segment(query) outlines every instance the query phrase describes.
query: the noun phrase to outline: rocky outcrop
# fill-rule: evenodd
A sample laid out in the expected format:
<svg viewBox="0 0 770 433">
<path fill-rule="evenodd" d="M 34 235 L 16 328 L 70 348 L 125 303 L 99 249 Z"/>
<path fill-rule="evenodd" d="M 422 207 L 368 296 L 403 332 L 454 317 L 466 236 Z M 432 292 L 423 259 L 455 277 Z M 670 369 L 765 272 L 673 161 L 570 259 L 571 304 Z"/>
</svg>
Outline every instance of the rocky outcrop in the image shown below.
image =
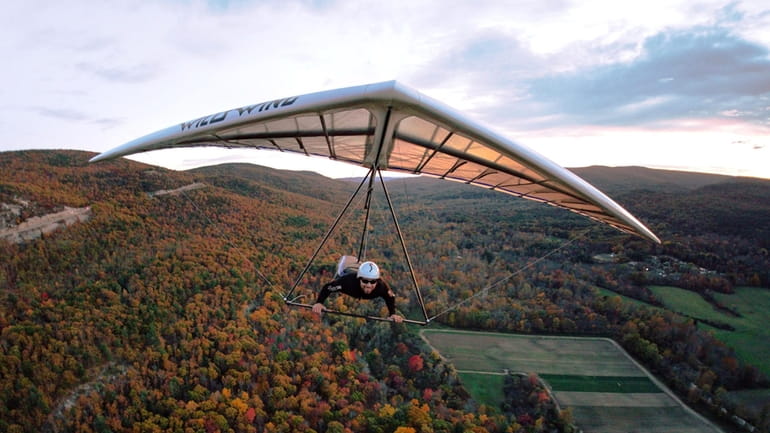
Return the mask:
<svg viewBox="0 0 770 433">
<path fill-rule="evenodd" d="M 92 216 L 91 207 L 76 208 L 64 207 L 64 210 L 38 217 L 32 217 L 17 225 L 15 223 L 21 215 L 23 210 L 30 206 L 29 202 L 14 197 L 14 203 L 0 203 L 0 241 L 6 241 L 12 243 L 21 243 L 36 239 L 45 234 L 58 230 L 75 223 L 87 221 Z M 181 194 L 181 193 L 206 187 L 205 183 L 194 183 L 172 190 L 159 190 L 147 194 L 151 197 Z"/>
<path fill-rule="evenodd" d="M 17 198 L 13 198 L 14 203 L 0 203 L 0 230 L 15 226 L 18 219 L 21 215 L 24 209 L 29 206 L 29 202 Z"/>
<path fill-rule="evenodd" d="M 63 211 L 58 212 L 38 217 L 32 217 L 16 226 L 0 229 L 0 240 L 4 240 L 13 243 L 21 243 L 38 238 L 45 234 L 55 231 L 75 223 L 86 221 L 91 217 L 92 212 L 90 207 L 78 208 L 73 208 L 65 207 Z"/>
<path fill-rule="evenodd" d="M 202 188 L 206 187 L 206 184 L 197 182 L 176 189 L 170 190 L 158 190 L 147 194 L 151 197 L 154 197 L 166 195 L 176 195 L 184 192 Z"/>
</svg>

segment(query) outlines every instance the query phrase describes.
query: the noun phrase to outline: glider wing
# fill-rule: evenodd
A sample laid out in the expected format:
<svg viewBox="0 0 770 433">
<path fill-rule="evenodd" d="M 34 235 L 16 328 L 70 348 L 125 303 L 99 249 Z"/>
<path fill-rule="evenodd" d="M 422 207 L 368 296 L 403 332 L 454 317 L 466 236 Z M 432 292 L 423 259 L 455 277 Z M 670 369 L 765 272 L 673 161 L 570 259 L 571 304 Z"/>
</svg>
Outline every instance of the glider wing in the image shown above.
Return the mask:
<svg viewBox="0 0 770 433">
<path fill-rule="evenodd" d="M 182 123 L 137 139 L 92 158 L 92 162 L 165 148 L 209 146 L 267 149 L 321 157 L 384 170 L 424 175 L 467 183 L 567 209 L 627 232 L 658 242 L 659 238 L 632 215 L 600 191 L 571 172 L 525 146 L 515 143 L 471 120 L 443 104 L 395 81 L 390 81 L 274 100 L 220 112 Z"/>
</svg>

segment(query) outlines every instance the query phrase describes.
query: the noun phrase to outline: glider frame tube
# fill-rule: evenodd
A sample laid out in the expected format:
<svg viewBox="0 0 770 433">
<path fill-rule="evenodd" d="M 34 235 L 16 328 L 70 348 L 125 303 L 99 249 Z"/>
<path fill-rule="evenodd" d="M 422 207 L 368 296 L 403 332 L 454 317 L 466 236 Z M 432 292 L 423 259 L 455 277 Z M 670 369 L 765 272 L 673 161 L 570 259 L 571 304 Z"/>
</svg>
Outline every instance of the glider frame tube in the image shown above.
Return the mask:
<svg viewBox="0 0 770 433">
<path fill-rule="evenodd" d="M 383 190 L 393 221 L 402 249 L 409 271 L 415 289 L 415 293 L 422 312 L 425 318 L 425 324 L 427 324 L 430 320 L 427 312 L 425 308 L 425 304 L 419 287 L 411 260 L 407 250 L 406 246 L 400 226 L 398 222 L 397 217 L 384 180 L 381 171 L 377 170 Z"/>
<path fill-rule="evenodd" d="M 291 297 L 304 276 L 307 272 L 347 211 L 355 198 L 360 192 L 364 184 L 368 182 L 366 206 L 366 213 L 360 247 L 359 258 L 364 257 L 369 217 L 370 203 L 376 170 L 393 220 L 396 231 L 408 268 L 418 303 L 425 320 L 421 321 L 409 319 L 404 319 L 405 323 L 425 325 L 430 321 L 415 273 L 398 220 L 381 171 L 377 167 L 372 167 L 353 193 L 344 207 L 331 226 L 302 271 L 298 276 L 289 292 L 283 298 L 287 305 L 306 308 L 310 305 L 295 302 Z M 329 313 L 369 319 L 374 320 L 391 321 L 391 319 L 374 316 L 362 315 L 351 313 L 345 313 L 332 310 L 325 310 Z"/>
<path fill-rule="evenodd" d="M 384 317 L 351 313 L 334 310 L 325 309 L 323 314 L 329 314 L 345 316 L 350 317 L 361 318 L 369 320 L 381 321 L 390 322 L 394 322 L 394 320 L 388 317 Z M 294 302 L 292 301 L 286 301 L 286 304 L 295 307 L 310 309 L 312 309 L 312 305 Z M 406 323 L 420 325 L 426 325 L 429 323 L 426 321 L 422 321 L 404 318 L 401 322 Z"/>
<path fill-rule="evenodd" d="M 366 181 L 368 176 L 368 174 L 361 182 L 331 226 L 311 257 L 302 272 L 298 276 L 289 292 L 284 297 L 284 301 L 288 304 L 290 303 L 289 299 L 305 274 L 315 260 L 320 251 L 336 228 L 342 218 L 346 213 L 355 198 Z"/>
</svg>

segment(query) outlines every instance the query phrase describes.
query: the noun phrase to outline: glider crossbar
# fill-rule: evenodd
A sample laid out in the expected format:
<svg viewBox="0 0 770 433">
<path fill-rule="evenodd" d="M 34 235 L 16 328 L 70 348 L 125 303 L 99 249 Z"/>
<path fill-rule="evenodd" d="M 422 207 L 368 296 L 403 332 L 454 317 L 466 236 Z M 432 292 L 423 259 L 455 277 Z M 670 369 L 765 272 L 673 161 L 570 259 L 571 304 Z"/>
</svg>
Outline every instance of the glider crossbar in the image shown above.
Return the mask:
<svg viewBox="0 0 770 433">
<path fill-rule="evenodd" d="M 350 317 L 361 318 L 369 320 L 381 321 L 390 322 L 394 322 L 394 320 L 390 318 L 386 317 L 367 315 L 345 312 L 334 310 L 325 309 L 323 314 L 329 314 L 345 316 Z M 287 305 L 301 308 L 312 309 L 312 305 L 299 303 L 291 301 L 286 301 Z M 426 321 L 422 321 L 403 318 L 403 323 L 406 323 L 420 325 L 426 325 L 429 323 Z"/>
</svg>

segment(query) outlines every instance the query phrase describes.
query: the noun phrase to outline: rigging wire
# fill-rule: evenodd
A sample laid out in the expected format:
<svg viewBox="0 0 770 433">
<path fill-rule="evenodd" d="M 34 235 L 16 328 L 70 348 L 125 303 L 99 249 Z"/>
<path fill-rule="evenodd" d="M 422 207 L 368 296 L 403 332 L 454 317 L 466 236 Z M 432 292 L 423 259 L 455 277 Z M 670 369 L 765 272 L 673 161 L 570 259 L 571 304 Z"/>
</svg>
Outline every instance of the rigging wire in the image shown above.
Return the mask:
<svg viewBox="0 0 770 433">
<path fill-rule="evenodd" d="M 450 306 L 439 313 L 427 318 L 425 322 L 414 321 L 414 323 L 423 324 L 428 324 L 437 318 L 457 309 L 478 297 L 483 295 L 506 282 L 512 278 L 567 247 L 586 236 L 592 229 L 588 228 L 561 245 L 553 249 L 542 256 L 530 262 L 495 282 L 487 286 L 465 299 Z M 195 201 L 185 193 L 185 190 L 180 193 L 187 199 L 200 215 L 202 215 L 212 227 L 214 223 L 208 215 L 202 211 Z M 236 251 L 241 258 L 248 263 L 252 261 L 245 256 L 242 250 L 235 245 L 226 234 L 224 237 L 226 244 Z M 257 275 L 265 281 L 272 291 L 276 288 L 269 279 L 255 266 L 254 269 Z M 290 304 L 300 306 L 305 306 L 296 303 L 297 299 L 304 297 L 304 295 L 298 296 L 290 300 L 287 299 L 285 294 L 280 292 L 281 296 Z M 377 206 L 377 201 L 369 199 L 369 206 Z M 357 317 L 365 317 L 347 313 L 340 313 L 338 314 L 349 315 Z M 380 318 L 367 316 L 366 318 L 378 320 L 383 320 Z M 373 231 L 377 231 L 376 224 L 372 228 Z M 365 233 L 367 238 L 369 233 Z M 366 226 L 365 230 L 370 229 Z M 406 195 L 406 184 L 405 189 Z"/>
<path fill-rule="evenodd" d="M 295 302 L 297 298 L 291 299 L 293 293 L 317 256 L 339 224 L 360 192 L 364 184 L 368 182 L 364 204 L 364 223 L 359 248 L 359 261 L 366 252 L 367 243 L 372 207 L 377 205 L 377 199 L 372 204 L 373 198 L 374 176 L 378 176 L 380 184 L 390 212 L 393 224 L 413 282 L 416 295 L 426 321 L 403 319 L 403 322 L 426 325 L 428 317 L 414 272 L 396 214 L 381 172 L 378 168 L 372 167 L 367 176 L 362 181 L 332 225 L 303 270 L 297 278 L 293 286 L 287 295 L 284 295 L 284 301 L 289 305 L 304 308 L 312 308 L 312 306 Z M 339 314 L 375 320 L 392 321 L 388 318 L 376 318 L 372 316 L 329 310 L 325 312 L 332 314 Z"/>
<path fill-rule="evenodd" d="M 257 275 L 265 281 L 271 290 L 275 290 L 275 287 L 269 279 L 258 269 L 253 261 L 247 258 L 241 249 L 236 246 L 226 234 L 224 236 L 225 243 L 238 253 L 241 259 L 248 263 L 252 263 L 253 268 Z M 180 194 L 185 197 L 192 205 L 196 210 L 199 215 L 202 215 L 210 226 L 214 226 L 215 224 L 207 214 L 203 212 L 194 200 L 186 194 L 186 193 L 183 189 Z"/>
<path fill-rule="evenodd" d="M 497 281 L 485 287 L 476 293 L 461 301 L 447 308 L 443 311 L 429 318 L 427 322 L 430 322 L 437 318 L 457 309 L 461 306 L 482 295 L 502 284 L 506 282 L 517 275 L 530 268 L 549 257 L 566 248 L 570 245 L 586 236 L 592 229 L 588 228 L 568 241 L 550 251 L 544 255 L 530 262 Z"/>
<path fill-rule="evenodd" d="M 287 294 L 282 295 L 285 302 L 289 303 L 289 298 L 300 283 L 303 277 L 307 272 L 324 246 L 336 229 L 338 225 L 348 211 L 351 205 L 363 186 L 368 177 L 364 177 L 355 192 L 351 195 L 346 204 L 327 231 L 325 236 L 312 255 L 303 270 L 297 277 L 292 287 Z M 373 171 L 370 171 L 369 175 L 373 175 Z"/>
</svg>

